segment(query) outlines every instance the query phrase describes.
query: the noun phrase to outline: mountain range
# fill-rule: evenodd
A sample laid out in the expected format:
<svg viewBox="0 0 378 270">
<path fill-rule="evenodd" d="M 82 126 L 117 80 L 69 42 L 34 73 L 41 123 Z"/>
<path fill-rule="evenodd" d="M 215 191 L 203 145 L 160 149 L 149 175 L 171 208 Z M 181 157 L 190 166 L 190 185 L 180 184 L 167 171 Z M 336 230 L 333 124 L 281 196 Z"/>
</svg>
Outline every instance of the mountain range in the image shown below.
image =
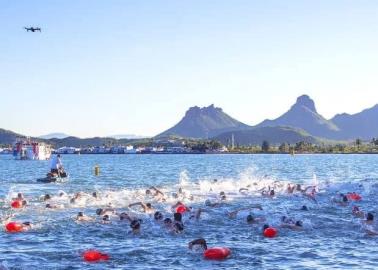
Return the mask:
<svg viewBox="0 0 378 270">
<path fill-rule="evenodd" d="M 264 139 L 274 142 L 291 142 L 301 140 L 312 142 L 319 141 L 319 139 L 336 140 L 346 141 L 358 138 L 365 140 L 370 140 L 374 137 L 378 137 L 378 105 L 356 114 L 339 114 L 331 119 L 327 119 L 318 113 L 314 101 L 307 95 L 301 95 L 286 113 L 275 119 L 271 120 L 267 119 L 255 126 L 250 126 L 239 121 L 223 112 L 221 108 L 217 108 L 212 105 L 203 108 L 195 107 L 190 108 L 178 124 L 158 135 L 158 137 L 164 135 L 173 135 L 185 137 L 202 138 L 215 138 L 224 142 L 226 138 L 230 138 L 233 133 L 235 139 L 238 143 L 249 144 L 253 144 Z M 275 127 L 269 129 L 266 127 Z"/>
<path fill-rule="evenodd" d="M 296 101 L 289 110 L 276 119 L 271 120 L 267 119 L 255 126 L 251 126 L 239 121 L 227 114 L 221 109 L 212 105 L 201 108 L 196 106 L 188 109 L 183 117 L 177 124 L 154 137 L 156 139 L 174 136 L 201 139 L 213 138 L 228 144 L 233 136 L 235 143 L 243 145 L 249 145 L 260 144 L 264 139 L 275 144 L 284 142 L 293 143 L 300 141 L 305 141 L 313 143 L 325 142 L 323 140 L 343 141 L 354 140 L 358 138 L 365 140 L 370 140 L 378 137 L 378 104 L 372 107 L 355 114 L 348 114 L 344 113 L 335 115 L 332 119 L 327 119 L 320 114 L 317 110 L 314 101 L 307 95 L 301 95 Z M 72 146 L 101 145 L 106 143 L 129 142 L 133 137 L 129 135 L 116 135 L 103 138 L 98 137 L 82 139 L 81 138 L 66 136 L 66 134 L 56 133 L 37 138 L 59 146 Z M 15 139 L 21 135 L 8 130 L 0 129 L 0 144 L 9 144 L 13 143 Z"/>
</svg>

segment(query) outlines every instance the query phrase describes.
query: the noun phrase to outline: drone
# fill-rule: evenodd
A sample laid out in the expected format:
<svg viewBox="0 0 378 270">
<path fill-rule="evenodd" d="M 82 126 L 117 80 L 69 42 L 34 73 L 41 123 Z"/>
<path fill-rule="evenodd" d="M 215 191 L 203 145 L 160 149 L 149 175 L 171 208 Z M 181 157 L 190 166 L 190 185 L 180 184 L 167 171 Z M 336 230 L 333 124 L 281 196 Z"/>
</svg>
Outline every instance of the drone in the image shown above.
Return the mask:
<svg viewBox="0 0 378 270">
<path fill-rule="evenodd" d="M 36 32 L 37 31 L 41 32 L 41 28 L 37 27 L 36 28 L 32 27 L 24 27 L 27 31 L 27 32 L 31 31 L 32 32 Z"/>
</svg>

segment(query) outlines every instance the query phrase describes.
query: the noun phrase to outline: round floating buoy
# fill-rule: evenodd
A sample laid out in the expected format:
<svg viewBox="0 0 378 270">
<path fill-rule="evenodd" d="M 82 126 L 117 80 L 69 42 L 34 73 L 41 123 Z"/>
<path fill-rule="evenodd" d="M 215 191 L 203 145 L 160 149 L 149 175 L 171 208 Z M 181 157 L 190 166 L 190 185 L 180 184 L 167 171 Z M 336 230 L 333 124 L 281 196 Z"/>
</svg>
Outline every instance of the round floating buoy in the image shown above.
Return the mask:
<svg viewBox="0 0 378 270">
<path fill-rule="evenodd" d="M 176 209 L 176 213 L 178 213 L 182 214 L 186 212 L 187 210 L 186 206 L 182 204 L 183 205 L 179 205 Z"/>
<path fill-rule="evenodd" d="M 348 200 L 355 201 L 359 201 L 363 198 L 358 194 L 353 192 L 353 193 L 348 194 L 346 195 L 348 199 Z"/>
<path fill-rule="evenodd" d="M 215 260 L 222 260 L 227 258 L 231 254 L 231 250 L 229 248 L 223 247 L 213 247 L 215 248 L 210 248 L 204 251 L 204 254 L 203 254 L 206 259 Z"/>
<path fill-rule="evenodd" d="M 14 208 L 22 208 L 23 206 L 22 201 L 18 200 L 14 200 L 11 204 L 11 207 Z"/>
<path fill-rule="evenodd" d="M 22 230 L 22 224 L 15 222 L 11 222 L 5 225 L 5 227 L 6 231 L 12 233 L 21 232 Z"/>
<path fill-rule="evenodd" d="M 274 228 L 270 227 L 265 229 L 263 234 L 265 235 L 263 236 L 270 238 L 274 238 L 277 234 L 277 230 Z"/>
<path fill-rule="evenodd" d="M 88 262 L 96 262 L 104 260 L 108 260 L 109 258 L 110 257 L 106 254 L 99 252 L 101 251 L 93 250 L 88 250 L 83 253 L 83 259 Z"/>
</svg>

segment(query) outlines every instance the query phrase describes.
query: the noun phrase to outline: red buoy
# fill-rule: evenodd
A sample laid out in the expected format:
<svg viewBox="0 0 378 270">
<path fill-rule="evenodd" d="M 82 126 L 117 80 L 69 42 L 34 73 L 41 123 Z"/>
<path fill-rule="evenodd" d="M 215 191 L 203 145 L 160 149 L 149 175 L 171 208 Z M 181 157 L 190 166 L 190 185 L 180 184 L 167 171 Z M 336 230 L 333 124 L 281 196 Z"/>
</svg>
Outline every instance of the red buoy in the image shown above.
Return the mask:
<svg viewBox="0 0 378 270">
<path fill-rule="evenodd" d="M 270 238 L 274 238 L 277 234 L 277 230 L 274 228 L 270 227 L 265 229 L 263 234 L 265 235 L 263 236 Z"/>
<path fill-rule="evenodd" d="M 101 251 L 93 250 L 88 250 L 83 253 L 83 259 L 88 262 L 96 262 L 104 260 L 108 260 L 109 258 L 110 257 L 106 254 L 99 252 Z"/>
<path fill-rule="evenodd" d="M 11 204 L 11 207 L 14 208 L 22 208 L 23 206 L 22 201 L 18 200 L 14 200 Z"/>
<path fill-rule="evenodd" d="M 354 193 L 350 193 L 346 195 L 348 199 L 348 200 L 355 201 L 359 201 L 363 198 L 357 193 L 353 192 Z"/>
<path fill-rule="evenodd" d="M 215 260 L 222 260 L 227 258 L 231 254 L 231 250 L 229 248 L 225 247 L 212 247 L 214 248 L 210 248 L 204 251 L 204 254 L 203 254 L 206 259 Z"/>
<path fill-rule="evenodd" d="M 11 233 L 15 233 L 23 231 L 22 230 L 22 224 L 15 222 L 11 222 L 5 225 L 5 227 L 6 231 Z"/>
<path fill-rule="evenodd" d="M 182 204 L 183 205 L 179 205 L 176 209 L 176 212 L 182 214 L 186 212 L 187 210 L 186 206 Z"/>
</svg>

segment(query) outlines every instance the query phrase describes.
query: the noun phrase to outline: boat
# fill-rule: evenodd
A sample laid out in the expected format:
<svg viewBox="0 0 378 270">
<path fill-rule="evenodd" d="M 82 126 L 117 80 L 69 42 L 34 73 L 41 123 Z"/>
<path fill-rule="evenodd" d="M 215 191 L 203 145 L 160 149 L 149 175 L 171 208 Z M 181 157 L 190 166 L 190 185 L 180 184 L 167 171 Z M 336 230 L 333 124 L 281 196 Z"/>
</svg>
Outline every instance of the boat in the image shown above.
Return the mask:
<svg viewBox="0 0 378 270">
<path fill-rule="evenodd" d="M 29 138 L 23 139 L 19 137 L 13 145 L 12 149 L 13 155 L 16 160 L 47 160 L 50 158 L 51 154 L 51 148 L 50 146 L 46 144 L 41 142 L 33 141 Z"/>
</svg>

